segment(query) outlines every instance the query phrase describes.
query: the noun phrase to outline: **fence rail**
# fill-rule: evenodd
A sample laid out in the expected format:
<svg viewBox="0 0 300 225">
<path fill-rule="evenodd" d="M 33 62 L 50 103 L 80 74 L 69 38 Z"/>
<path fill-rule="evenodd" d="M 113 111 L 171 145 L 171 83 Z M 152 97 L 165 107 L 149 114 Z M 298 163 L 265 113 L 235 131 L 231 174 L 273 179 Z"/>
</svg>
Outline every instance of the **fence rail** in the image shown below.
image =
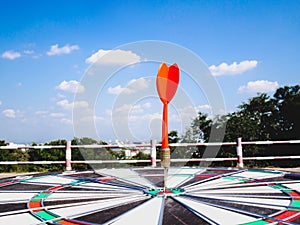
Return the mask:
<svg viewBox="0 0 300 225">
<path fill-rule="evenodd" d="M 11 150 L 20 149 L 24 150 L 33 149 L 61 149 L 66 151 L 65 161 L 0 161 L 0 165 L 20 165 L 33 164 L 37 165 L 46 164 L 66 164 L 66 171 L 72 170 L 72 164 L 111 164 L 115 163 L 122 164 L 128 164 L 149 163 L 152 167 L 156 167 L 156 163 L 160 162 L 160 159 L 156 159 L 156 155 L 157 147 L 161 147 L 161 144 L 157 144 L 155 140 L 151 140 L 149 144 L 143 144 L 105 145 L 71 145 L 71 141 L 67 141 L 66 146 L 62 145 L 50 146 L 46 145 L 40 146 L 29 146 L 25 145 L 11 146 L 0 146 L 0 150 Z M 239 137 L 236 142 L 222 142 L 200 143 L 173 143 L 168 146 L 175 147 L 197 147 L 204 146 L 202 147 L 217 146 L 236 146 L 236 157 L 226 158 L 205 158 L 173 159 L 171 157 L 171 162 L 202 162 L 225 161 L 237 161 L 237 166 L 241 168 L 244 166 L 243 163 L 244 160 L 283 160 L 287 159 L 291 160 L 300 159 L 300 156 L 274 156 L 252 157 L 243 157 L 243 146 L 248 145 L 270 145 L 293 144 L 300 144 L 300 140 L 274 141 L 243 141 Z M 85 149 L 97 149 L 101 148 L 122 149 L 136 149 L 151 148 L 151 159 L 147 160 L 78 160 L 72 160 L 72 149 L 76 148 Z"/>
</svg>

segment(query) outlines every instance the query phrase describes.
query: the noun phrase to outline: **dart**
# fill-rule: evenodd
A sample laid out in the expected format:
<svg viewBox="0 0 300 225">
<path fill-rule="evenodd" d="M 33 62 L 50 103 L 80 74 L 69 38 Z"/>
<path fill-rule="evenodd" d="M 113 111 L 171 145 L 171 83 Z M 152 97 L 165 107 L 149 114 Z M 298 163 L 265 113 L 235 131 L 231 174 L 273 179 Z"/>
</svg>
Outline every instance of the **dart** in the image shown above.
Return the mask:
<svg viewBox="0 0 300 225">
<path fill-rule="evenodd" d="M 166 63 L 162 63 L 159 68 L 156 81 L 157 90 L 159 97 L 163 104 L 162 128 L 162 141 L 161 160 L 161 164 L 164 169 L 164 188 L 166 191 L 167 185 L 167 177 L 168 169 L 170 166 L 170 151 L 168 141 L 168 105 L 173 98 L 177 90 L 179 81 L 179 69 L 176 63 L 168 67 Z"/>
</svg>

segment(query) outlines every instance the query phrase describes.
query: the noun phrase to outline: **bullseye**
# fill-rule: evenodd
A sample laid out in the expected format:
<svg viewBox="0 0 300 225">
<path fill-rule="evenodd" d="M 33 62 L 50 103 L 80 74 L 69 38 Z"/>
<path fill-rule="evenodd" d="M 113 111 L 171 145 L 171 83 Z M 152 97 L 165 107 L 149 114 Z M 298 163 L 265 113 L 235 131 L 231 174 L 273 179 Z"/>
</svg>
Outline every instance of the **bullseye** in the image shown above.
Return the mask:
<svg viewBox="0 0 300 225">
<path fill-rule="evenodd" d="M 152 196 L 153 197 L 166 197 L 177 196 L 185 193 L 185 190 L 182 188 L 167 188 L 165 191 L 164 188 L 158 188 L 156 189 L 149 189 L 145 190 L 145 193 Z"/>
</svg>

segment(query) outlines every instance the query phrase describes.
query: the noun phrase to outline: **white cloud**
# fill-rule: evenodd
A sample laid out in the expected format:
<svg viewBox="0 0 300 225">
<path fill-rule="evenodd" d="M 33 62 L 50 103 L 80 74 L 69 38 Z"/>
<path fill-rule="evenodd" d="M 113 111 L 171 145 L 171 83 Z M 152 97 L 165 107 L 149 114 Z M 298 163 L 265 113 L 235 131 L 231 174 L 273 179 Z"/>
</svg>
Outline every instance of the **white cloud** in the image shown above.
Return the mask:
<svg viewBox="0 0 300 225">
<path fill-rule="evenodd" d="M 79 82 L 75 80 L 72 80 L 68 81 L 64 81 L 59 84 L 56 88 L 56 89 L 68 92 L 75 93 L 80 93 L 84 92 L 84 86 L 81 85 L 80 82 Z"/>
<path fill-rule="evenodd" d="M 74 45 L 70 46 L 71 45 L 66 45 L 62 47 L 58 47 L 58 44 L 54 45 L 53 44 L 50 48 L 50 49 L 47 53 L 48 56 L 51 56 L 65 54 L 69 54 L 73 51 L 75 50 L 79 50 L 79 46 L 78 45 Z"/>
<path fill-rule="evenodd" d="M 99 51 L 93 54 L 89 57 L 86 59 L 86 63 L 90 63 L 89 64 L 97 62 L 97 63 L 104 64 L 112 64 L 123 65 L 140 62 L 141 61 L 141 57 L 131 51 L 119 50 L 121 49 L 113 50 L 106 50 L 100 49 Z"/>
<path fill-rule="evenodd" d="M 131 110 L 133 109 L 134 105 L 132 104 L 125 104 L 113 110 L 119 114 L 121 113 L 125 113 L 123 112 L 127 113 Z"/>
<path fill-rule="evenodd" d="M 112 110 L 110 109 L 106 109 L 105 112 L 106 115 L 112 116 Z"/>
<path fill-rule="evenodd" d="M 258 61 L 254 60 L 246 60 L 239 63 L 235 62 L 231 63 L 233 64 L 228 64 L 224 62 L 217 66 L 213 65 L 209 67 L 210 70 L 213 76 L 228 75 L 234 75 L 243 73 L 256 67 L 258 63 Z"/>
<path fill-rule="evenodd" d="M 152 107 L 150 106 L 152 106 L 150 102 L 146 102 L 148 103 L 145 103 L 144 102 L 143 107 L 147 109 L 150 108 Z"/>
<path fill-rule="evenodd" d="M 34 53 L 34 51 L 32 50 L 24 50 L 24 54 L 29 55 L 35 54 Z"/>
<path fill-rule="evenodd" d="M 211 106 L 207 104 L 203 105 L 200 105 L 195 107 L 195 109 L 197 112 L 205 110 L 208 111 L 206 110 L 211 110 Z"/>
<path fill-rule="evenodd" d="M 238 92 L 239 93 L 265 93 L 275 91 L 279 86 L 278 82 L 276 80 L 275 82 L 264 80 L 259 80 L 255 81 L 251 81 L 246 84 L 246 85 L 239 87 Z"/>
<path fill-rule="evenodd" d="M 106 120 L 102 117 L 100 117 L 95 115 L 94 115 L 92 116 L 87 116 L 80 119 L 81 121 L 86 122 L 92 122 L 90 121 L 95 122 L 103 121 Z"/>
<path fill-rule="evenodd" d="M 57 105 L 63 108 L 64 109 L 70 110 L 74 108 L 87 108 L 88 106 L 88 102 L 84 101 L 80 101 L 70 102 L 68 100 L 64 99 L 64 100 L 59 101 L 58 100 Z"/>
<path fill-rule="evenodd" d="M 64 117 L 64 114 L 62 113 L 50 113 L 49 117 L 50 116 L 55 118 L 59 118 Z"/>
<path fill-rule="evenodd" d="M 43 116 L 48 114 L 48 111 L 36 111 L 35 114 L 38 115 L 42 115 Z"/>
<path fill-rule="evenodd" d="M 160 113 L 148 113 L 150 114 L 136 115 L 129 115 L 128 120 L 131 121 L 135 122 L 143 120 L 150 121 L 157 119 L 161 120 L 162 116 Z"/>
<path fill-rule="evenodd" d="M 131 109 L 130 113 L 136 114 L 139 113 L 143 113 L 144 111 L 143 107 L 141 106 L 143 105 L 138 104 L 136 105 L 134 105 Z"/>
<path fill-rule="evenodd" d="M 21 57 L 21 53 L 15 51 L 9 50 L 10 51 L 6 51 L 2 54 L 2 58 L 13 60 L 17 58 Z"/>
<path fill-rule="evenodd" d="M 147 109 L 151 107 L 151 103 L 146 103 L 144 104 L 125 104 L 119 107 L 114 109 L 114 113 L 115 111 L 118 115 L 122 115 L 123 117 L 124 113 L 126 117 L 129 114 L 140 114 L 145 112 L 145 109 Z M 110 115 L 113 113 L 109 110 L 106 110 L 106 112 L 109 116 Z"/>
<path fill-rule="evenodd" d="M 2 110 L 2 114 L 6 117 L 11 118 L 15 118 L 16 116 L 16 112 L 12 109 L 7 109 L 3 111 Z"/>
<path fill-rule="evenodd" d="M 131 79 L 133 80 L 129 81 L 128 86 L 131 86 L 139 90 L 141 90 L 146 88 L 150 85 L 149 84 L 150 81 L 144 78 L 140 78 L 138 79 Z"/>
<path fill-rule="evenodd" d="M 123 87 L 120 85 L 118 85 L 114 87 L 110 87 L 108 88 L 108 92 L 109 94 L 113 94 L 117 95 L 121 93 L 127 94 L 131 94 L 135 92 L 134 91 L 128 88 Z"/>
<path fill-rule="evenodd" d="M 2 101 L 0 101 L 0 107 L 2 105 Z"/>
<path fill-rule="evenodd" d="M 57 99 L 62 99 L 66 97 L 67 96 L 62 95 L 64 94 L 58 93 L 56 96 Z"/>
<path fill-rule="evenodd" d="M 61 121 L 61 123 L 69 125 L 72 125 L 72 123 L 73 125 L 72 120 L 64 118 L 63 118 L 59 121 Z"/>
<path fill-rule="evenodd" d="M 108 93 L 111 94 L 115 94 L 117 95 L 122 93 L 125 94 L 131 94 L 135 93 L 140 90 L 143 90 L 149 87 L 150 82 L 151 81 L 144 78 L 141 78 L 137 79 L 133 79 L 129 81 L 126 87 L 122 87 L 121 85 L 118 85 L 114 87 L 109 87 L 108 89 Z"/>
</svg>

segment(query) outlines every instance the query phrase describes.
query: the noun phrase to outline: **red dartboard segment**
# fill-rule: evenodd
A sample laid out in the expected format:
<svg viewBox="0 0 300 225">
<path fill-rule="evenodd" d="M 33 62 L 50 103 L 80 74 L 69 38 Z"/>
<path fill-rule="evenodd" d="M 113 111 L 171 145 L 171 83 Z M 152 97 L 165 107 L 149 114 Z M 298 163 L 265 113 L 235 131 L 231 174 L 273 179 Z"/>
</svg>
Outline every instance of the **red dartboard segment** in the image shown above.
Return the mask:
<svg viewBox="0 0 300 225">
<path fill-rule="evenodd" d="M 157 89 L 159 96 L 161 100 L 164 104 L 168 104 L 171 101 L 175 94 L 177 90 L 179 81 L 179 69 L 177 65 L 178 64 L 174 64 L 169 67 L 164 63 L 162 63 L 159 68 L 156 81 Z"/>
</svg>

